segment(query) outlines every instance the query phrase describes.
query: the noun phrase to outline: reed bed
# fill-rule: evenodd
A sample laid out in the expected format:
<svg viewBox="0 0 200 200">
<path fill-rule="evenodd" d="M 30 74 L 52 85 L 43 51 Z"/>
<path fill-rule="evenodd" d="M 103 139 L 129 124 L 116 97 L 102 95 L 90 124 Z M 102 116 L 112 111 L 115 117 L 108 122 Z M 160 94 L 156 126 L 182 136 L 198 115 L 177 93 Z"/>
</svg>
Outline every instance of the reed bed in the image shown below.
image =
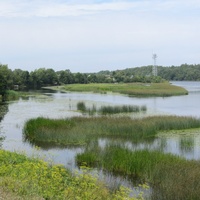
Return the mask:
<svg viewBox="0 0 200 200">
<path fill-rule="evenodd" d="M 150 138 L 154 138 L 159 131 L 168 130 L 178 130 L 185 129 L 196 128 L 200 127 L 200 120 L 195 118 L 189 117 L 167 116 L 161 116 L 149 117 L 141 119 L 133 119 L 126 117 L 120 117 L 116 118 L 104 116 L 100 117 L 92 117 L 88 118 L 82 117 L 75 117 L 68 119 L 52 119 L 40 118 L 32 119 L 26 122 L 23 133 L 24 139 L 36 144 L 40 142 L 52 143 L 64 145 L 86 145 L 92 140 L 98 139 L 100 137 L 113 137 L 131 141 L 135 142 L 138 141 L 143 141 Z"/>
<path fill-rule="evenodd" d="M 87 109 L 85 103 L 83 102 L 78 102 L 77 105 L 77 110 L 79 110 L 83 112 L 86 112 Z"/>
<path fill-rule="evenodd" d="M 84 153 L 78 154 L 76 158 L 78 163 L 84 162 L 88 164 L 88 166 L 97 167 L 113 173 L 127 176 L 132 180 L 138 179 L 142 182 L 147 182 L 151 185 L 152 191 L 150 199 L 161 200 L 185 200 L 192 199 L 196 200 L 199 199 L 200 193 L 200 184 L 199 180 L 200 176 L 200 161 L 188 161 L 180 157 L 170 154 L 166 154 L 156 151 L 144 150 L 132 151 L 122 147 L 118 146 L 112 146 L 110 145 L 103 149 L 96 148 L 88 150 Z"/>
<path fill-rule="evenodd" d="M 128 113 L 146 112 L 147 109 L 146 106 L 127 105 L 117 106 L 101 106 L 98 110 L 95 105 L 91 106 L 93 107 L 91 108 L 86 107 L 85 103 L 81 101 L 77 103 L 77 110 L 78 110 L 85 113 L 89 113 L 90 115 L 97 114 L 105 115 L 110 114 Z"/>
</svg>

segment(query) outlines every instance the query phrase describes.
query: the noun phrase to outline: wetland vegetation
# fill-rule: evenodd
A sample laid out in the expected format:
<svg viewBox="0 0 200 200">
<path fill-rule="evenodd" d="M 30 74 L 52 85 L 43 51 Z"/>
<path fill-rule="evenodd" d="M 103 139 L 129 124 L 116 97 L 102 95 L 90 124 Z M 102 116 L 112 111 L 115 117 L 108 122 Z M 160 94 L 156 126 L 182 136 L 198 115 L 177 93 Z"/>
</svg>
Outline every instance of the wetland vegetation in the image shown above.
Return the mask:
<svg viewBox="0 0 200 200">
<path fill-rule="evenodd" d="M 53 142 L 57 144 L 68 145 L 84 145 L 86 150 L 82 153 L 79 153 L 76 157 L 77 163 L 80 167 L 83 163 L 89 167 L 99 168 L 100 169 L 115 174 L 122 175 L 133 181 L 133 183 L 140 184 L 148 183 L 151 187 L 150 199 L 166 199 L 170 200 L 174 199 L 178 199 L 182 200 L 187 199 L 198 199 L 200 194 L 199 185 L 198 181 L 200 177 L 199 169 L 200 165 L 199 161 L 189 161 L 181 157 L 170 154 L 166 154 L 157 150 L 137 149 L 130 149 L 125 145 L 123 145 L 123 141 L 128 141 L 134 143 L 151 140 L 157 136 L 157 134 L 163 131 L 176 130 L 180 130 L 196 128 L 200 128 L 200 120 L 192 117 L 162 116 L 147 117 L 140 119 L 132 119 L 128 117 L 106 117 L 100 116 L 98 117 L 75 117 L 68 119 L 56 119 L 38 118 L 27 121 L 24 131 L 24 138 L 36 145 L 40 144 L 40 142 Z M 98 138 L 121 139 L 121 145 L 115 145 L 111 143 L 103 147 L 98 144 Z"/>
<path fill-rule="evenodd" d="M 104 115 L 111 114 L 128 113 L 132 113 L 145 112 L 147 110 L 146 106 L 127 105 L 117 106 L 105 106 L 105 105 L 98 108 L 93 104 L 92 107 L 87 107 L 85 103 L 81 101 L 77 103 L 77 110 L 82 112 L 85 113 L 89 113 L 91 115 L 97 114 Z"/>
<path fill-rule="evenodd" d="M 145 139 L 154 138 L 159 131 L 168 130 L 178 130 L 183 129 L 196 128 L 200 127 L 200 120 L 190 117 L 166 116 L 160 116 L 148 117 L 140 119 L 132 119 L 128 117 L 102 117 L 92 117 L 88 118 L 84 117 L 75 117 L 67 119 L 51 119 L 39 117 L 35 119 L 31 119 L 26 122 L 24 130 L 24 139 L 29 141 L 37 145 L 38 142 L 49 142 L 64 145 L 87 145 L 92 139 L 96 139 L 101 137 L 105 137 L 112 138 L 112 137 L 126 139 L 135 142 L 144 141 Z"/>
<path fill-rule="evenodd" d="M 200 194 L 200 182 L 199 184 L 200 172 L 199 170 L 200 166 L 200 161 L 189 161 L 185 159 L 171 154 L 167 154 L 157 151 L 153 151 L 145 149 L 141 150 L 131 150 L 125 147 L 117 145 L 107 145 L 104 149 L 94 145 L 93 144 L 93 148 L 89 148 L 83 153 L 77 155 L 76 159 L 79 164 L 83 163 L 87 163 L 89 167 L 96 167 L 104 170 L 111 173 L 125 176 L 134 183 L 148 183 L 152 190 L 150 197 L 150 199 L 160 200 L 162 199 L 171 200 L 198 199 Z"/>
</svg>

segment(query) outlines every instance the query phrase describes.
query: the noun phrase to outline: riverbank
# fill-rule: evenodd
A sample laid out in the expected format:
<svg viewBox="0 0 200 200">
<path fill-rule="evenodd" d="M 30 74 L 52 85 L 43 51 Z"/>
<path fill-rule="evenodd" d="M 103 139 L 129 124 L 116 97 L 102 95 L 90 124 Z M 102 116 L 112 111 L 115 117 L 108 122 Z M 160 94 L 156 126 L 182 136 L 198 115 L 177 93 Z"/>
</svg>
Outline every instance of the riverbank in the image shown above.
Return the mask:
<svg viewBox="0 0 200 200">
<path fill-rule="evenodd" d="M 188 91 L 187 90 L 183 88 L 178 86 L 172 85 L 168 82 L 163 82 L 165 83 L 118 83 L 114 84 L 104 83 L 96 84 L 98 83 L 84 84 L 73 84 L 57 86 L 46 87 L 44 88 L 49 89 L 61 91 L 69 91 L 84 92 L 105 93 L 113 92 L 114 93 L 119 93 L 128 95 L 133 96 L 140 96 L 144 97 L 149 96 L 170 96 L 187 95 Z"/>
</svg>

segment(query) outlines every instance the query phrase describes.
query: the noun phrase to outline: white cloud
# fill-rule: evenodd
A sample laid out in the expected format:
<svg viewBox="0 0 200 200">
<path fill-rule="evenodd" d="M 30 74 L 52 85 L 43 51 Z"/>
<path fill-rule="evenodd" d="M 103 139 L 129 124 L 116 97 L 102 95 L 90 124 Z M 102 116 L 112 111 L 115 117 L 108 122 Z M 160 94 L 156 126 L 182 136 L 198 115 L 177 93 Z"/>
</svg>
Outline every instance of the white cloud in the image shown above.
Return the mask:
<svg viewBox="0 0 200 200">
<path fill-rule="evenodd" d="M 28 17 L 32 16 L 41 17 L 54 17 L 75 16 L 86 15 L 91 14 L 95 14 L 100 12 L 109 11 L 122 11 L 132 9 L 130 8 L 135 7 L 135 3 L 125 2 L 117 2 L 111 3 L 113 2 L 104 3 L 96 4 L 98 3 L 86 4 L 82 3 L 76 4 L 69 4 L 64 2 L 48 1 L 24 1 L 26 0 L 19 1 L 9 0 L 4 2 L 0 2 L 0 16 L 5 17 Z"/>
<path fill-rule="evenodd" d="M 189 0 L 191 1 L 185 0 L 155 0 L 149 1 L 145 0 L 137 1 L 106 1 L 99 3 L 95 3 L 95 1 L 89 3 L 86 1 L 81 1 L 74 3 L 70 3 L 67 1 L 57 1 L 49 0 L 51 1 L 41 0 L 37 0 L 33 1 L 29 0 L 6 0 L 0 2 L 0 16 L 3 17 L 31 17 L 29 16 L 36 17 L 55 17 L 76 16 L 96 14 L 104 12 L 117 12 L 122 11 L 145 12 L 155 12 L 162 11 L 162 12 L 174 10 L 178 11 L 184 9 L 196 9 L 200 7 L 200 2 L 195 0 Z"/>
</svg>

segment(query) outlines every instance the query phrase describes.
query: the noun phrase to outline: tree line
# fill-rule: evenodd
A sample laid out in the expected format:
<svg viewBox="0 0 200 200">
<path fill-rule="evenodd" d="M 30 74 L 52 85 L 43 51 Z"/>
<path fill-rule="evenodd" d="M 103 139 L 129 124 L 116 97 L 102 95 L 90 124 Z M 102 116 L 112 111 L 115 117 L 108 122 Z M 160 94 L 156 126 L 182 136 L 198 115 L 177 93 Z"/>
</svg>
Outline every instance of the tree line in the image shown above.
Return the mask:
<svg viewBox="0 0 200 200">
<path fill-rule="evenodd" d="M 191 65 L 187 64 L 183 64 L 179 66 L 167 66 L 169 67 L 163 66 L 157 66 L 158 76 L 162 78 L 163 79 L 170 81 L 200 81 L 200 64 Z M 132 74 L 133 78 L 132 81 L 137 81 L 137 79 L 141 79 L 144 78 L 144 80 L 151 76 L 152 74 L 152 66 L 141 66 L 143 67 L 128 68 L 123 70 L 119 70 L 115 71 L 115 73 L 121 80 L 122 81 L 126 82 L 126 79 L 129 79 L 131 76 Z"/>
<path fill-rule="evenodd" d="M 99 73 L 72 73 L 69 69 L 58 71 L 56 71 L 53 69 L 40 68 L 30 72 L 25 70 L 17 69 L 13 70 L 9 69 L 7 65 L 0 64 L 0 95 L 4 96 L 7 90 L 11 90 L 17 88 L 20 90 L 36 89 L 40 89 L 41 87 L 48 86 L 66 84 L 70 84 L 79 83 L 83 84 L 92 83 L 115 83 L 122 82 L 126 83 L 133 82 L 161 82 L 164 78 L 165 80 L 188 81 L 200 81 L 200 64 L 196 65 L 192 65 L 184 64 L 180 66 L 171 66 L 169 67 L 157 66 L 158 70 L 158 76 L 152 76 L 152 66 L 145 66 L 132 68 L 128 68 L 123 70 L 108 71 L 110 70 L 102 71 L 97 72 Z"/>
</svg>

